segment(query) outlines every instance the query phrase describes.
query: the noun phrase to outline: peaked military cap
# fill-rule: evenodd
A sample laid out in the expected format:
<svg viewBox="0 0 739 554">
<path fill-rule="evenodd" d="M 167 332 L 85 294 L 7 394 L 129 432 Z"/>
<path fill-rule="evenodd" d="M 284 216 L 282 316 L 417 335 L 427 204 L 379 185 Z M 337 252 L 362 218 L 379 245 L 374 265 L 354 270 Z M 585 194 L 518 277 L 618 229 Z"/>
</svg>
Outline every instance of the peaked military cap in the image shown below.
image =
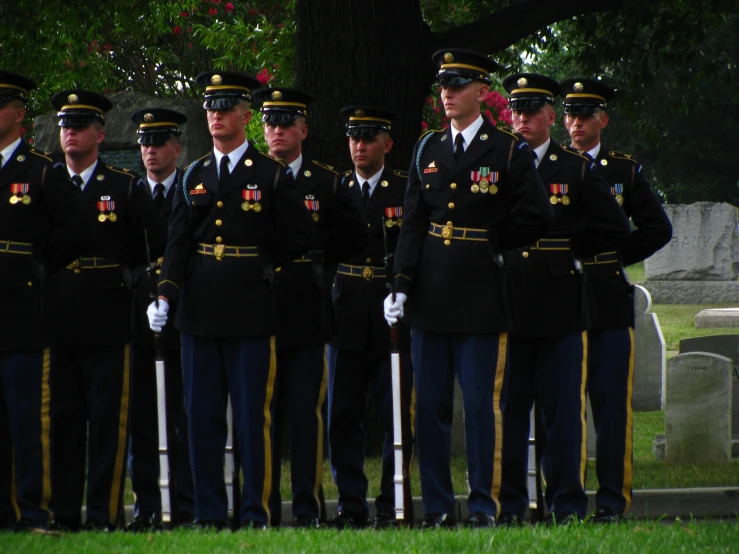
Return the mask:
<svg viewBox="0 0 739 554">
<path fill-rule="evenodd" d="M 560 87 L 558 82 L 544 75 L 532 73 L 522 73 L 506 77 L 502 83 L 504 88 L 510 95 L 509 101 L 511 110 L 516 111 L 538 110 L 545 105 L 554 103 L 554 99 L 559 93 Z"/>
<path fill-rule="evenodd" d="M 66 127 L 84 127 L 91 124 L 96 120 L 103 124 L 105 123 L 103 114 L 111 109 L 113 105 L 111 101 L 100 93 L 78 89 L 60 91 L 54 95 L 51 100 L 52 105 L 58 112 L 59 126 Z"/>
<path fill-rule="evenodd" d="M 32 80 L 23 76 L 11 72 L 0 70 L 0 106 L 3 106 L 12 100 L 19 100 L 26 104 L 27 101 L 27 93 L 36 87 L 36 83 Z"/>
<path fill-rule="evenodd" d="M 567 114 L 577 114 L 588 115 L 594 113 L 600 109 L 605 110 L 609 101 L 613 100 L 615 93 L 613 89 L 601 81 L 589 79 L 576 78 L 563 81 L 560 85 L 560 92 L 564 99 L 564 112 Z"/>
<path fill-rule="evenodd" d="M 365 106 L 352 106 L 341 109 L 341 113 L 346 119 L 346 135 L 350 137 L 373 137 L 382 132 L 391 132 L 393 122 L 399 118 L 399 114 L 393 111 L 375 107 Z"/>
<path fill-rule="evenodd" d="M 173 110 L 162 108 L 145 108 L 134 112 L 131 116 L 131 121 L 138 125 L 138 143 L 142 145 L 159 145 L 163 144 L 173 136 L 180 136 L 181 132 L 180 125 L 187 121 L 187 117 L 183 114 Z"/>
<path fill-rule="evenodd" d="M 493 82 L 489 75 L 498 69 L 498 64 L 488 57 L 476 51 L 465 49 L 446 49 L 435 52 L 432 57 L 433 62 L 439 66 L 436 84 L 443 86 L 462 86 L 474 81 L 479 81 L 489 85 Z"/>
<path fill-rule="evenodd" d="M 289 125 L 299 117 L 306 117 L 308 105 L 316 100 L 309 94 L 291 88 L 275 87 L 270 87 L 257 90 L 253 94 L 253 102 L 261 104 L 262 122 L 274 125 Z"/>
<path fill-rule="evenodd" d="M 203 108 L 209 110 L 220 110 L 227 109 L 243 101 L 251 102 L 252 92 L 261 86 L 258 80 L 243 73 L 224 71 L 212 71 L 210 72 L 202 73 L 196 77 L 197 84 L 204 89 L 204 101 Z"/>
</svg>

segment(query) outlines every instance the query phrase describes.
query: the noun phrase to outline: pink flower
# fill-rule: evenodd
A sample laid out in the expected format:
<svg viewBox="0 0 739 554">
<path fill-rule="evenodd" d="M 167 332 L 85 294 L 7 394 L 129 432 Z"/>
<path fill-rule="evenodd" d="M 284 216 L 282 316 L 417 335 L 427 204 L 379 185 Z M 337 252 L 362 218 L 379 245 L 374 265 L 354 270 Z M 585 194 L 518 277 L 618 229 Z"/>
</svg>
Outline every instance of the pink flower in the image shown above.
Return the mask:
<svg viewBox="0 0 739 554">
<path fill-rule="evenodd" d="M 267 68 L 263 68 L 263 69 L 259 71 L 256 75 L 256 79 L 263 85 L 267 84 L 271 81 L 273 77 Z"/>
<path fill-rule="evenodd" d="M 259 15 L 259 13 L 257 9 L 250 9 L 248 13 L 248 15 L 253 16 Z"/>
<path fill-rule="evenodd" d="M 491 111 L 489 109 L 485 109 L 487 110 L 484 110 L 484 114 L 487 118 L 493 125 L 497 125 L 497 122 Z"/>
<path fill-rule="evenodd" d="M 26 132 L 26 128 L 25 127 L 21 127 L 20 132 L 20 136 L 22 137 L 24 136 Z"/>
<path fill-rule="evenodd" d="M 187 48 L 192 48 L 192 44 L 193 43 L 189 42 L 188 41 Z"/>
<path fill-rule="evenodd" d="M 180 13 L 180 17 L 181 17 L 185 18 L 189 16 L 189 13 L 186 11 L 184 11 Z"/>
<path fill-rule="evenodd" d="M 176 35 L 180 35 L 182 30 L 181 26 L 178 25 L 173 28 L 173 33 Z"/>
<path fill-rule="evenodd" d="M 80 62 L 79 65 L 81 67 L 85 67 L 86 65 L 86 63 L 84 62 Z"/>
<path fill-rule="evenodd" d="M 428 124 L 424 121 L 422 121 L 421 124 L 421 131 L 424 132 L 428 129 Z"/>
<path fill-rule="evenodd" d="M 210 17 L 217 15 L 218 11 L 218 9 L 216 8 L 210 8 L 208 13 Z"/>
<path fill-rule="evenodd" d="M 224 8 L 227 13 L 231 13 L 234 9 L 234 5 L 231 3 L 229 2 L 225 4 Z"/>
</svg>

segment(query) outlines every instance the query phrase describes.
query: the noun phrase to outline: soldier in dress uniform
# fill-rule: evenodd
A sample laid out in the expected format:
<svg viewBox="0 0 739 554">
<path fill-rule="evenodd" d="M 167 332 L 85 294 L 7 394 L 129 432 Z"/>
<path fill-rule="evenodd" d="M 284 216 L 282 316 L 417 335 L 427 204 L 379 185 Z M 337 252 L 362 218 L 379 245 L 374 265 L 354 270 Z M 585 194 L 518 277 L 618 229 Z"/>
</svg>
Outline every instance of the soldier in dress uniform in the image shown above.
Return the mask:
<svg viewBox="0 0 739 554">
<path fill-rule="evenodd" d="M 510 106 L 513 113 L 513 129 L 526 137 L 532 149 L 537 169 L 555 212 L 555 224 L 546 237 L 517 250 L 509 251 L 506 257 L 511 277 L 513 328 L 510 346 L 510 367 L 503 418 L 503 483 L 501 491 L 502 514 L 499 523 L 519 524 L 530 501 L 526 485 L 530 413 L 534 400 L 542 422 L 545 450 L 542 465 L 546 484 L 548 507 L 558 522 L 583 519 L 587 506 L 584 485 L 586 461 L 585 390 L 588 344 L 586 331 L 590 322 L 590 308 L 581 257 L 600 253 L 623 243 L 629 233 L 628 223 L 605 181 L 597 173 L 590 158 L 559 146 L 549 138 L 549 131 L 555 120 L 553 102 L 559 91 L 558 82 L 537 73 L 507 76 L 502 85 L 510 94 Z"/>
<path fill-rule="evenodd" d="M 628 511 L 631 503 L 633 474 L 632 394 L 634 363 L 634 320 L 632 287 L 629 282 L 624 267 L 644 260 L 670 241 L 672 234 L 671 224 L 660 203 L 643 174 L 641 165 L 628 154 L 606 148 L 601 142 L 601 132 L 608 124 L 607 104 L 615 97 L 614 90 L 600 81 L 578 78 L 561 82 L 561 94 L 564 99 L 564 122 L 572 141 L 572 147 L 587 154 L 595 160 L 598 171 L 608 182 L 612 194 L 636 228 L 618 251 L 607 252 L 582 259 L 595 306 L 595 314 L 588 335 L 588 392 L 591 403 L 596 432 L 596 469 L 599 485 L 593 522 L 612 522 L 620 520 Z"/>
<path fill-rule="evenodd" d="M 286 173 L 296 186 L 291 189 L 298 202 L 303 202 L 316 225 L 318 240 L 309 250 L 280 269 L 277 299 L 280 325 L 277 337 L 277 365 L 275 427 L 272 480 L 272 525 L 280 524 L 281 431 L 289 412 L 290 426 L 291 476 L 294 523 L 297 527 L 319 527 L 325 513 L 322 484 L 323 469 L 322 462 L 324 427 L 322 413 L 328 381 L 325 353 L 325 345 L 330 337 L 330 288 L 336 265 L 367 246 L 369 239 L 362 217 L 345 184 L 339 184 L 340 175 L 330 167 L 303 154 L 302 144 L 308 133 L 307 110 L 314 97 L 293 89 L 278 87 L 261 89 L 254 93 L 254 103 L 260 103 L 265 136 L 270 154 L 286 165 Z"/>
<path fill-rule="evenodd" d="M 463 395 L 470 494 L 468 501 L 470 514 L 465 523 L 470 527 L 492 527 L 498 514 L 501 471 L 502 422 L 501 415 L 510 321 L 507 275 L 501 251 L 533 242 L 546 232 L 553 219 L 552 209 L 533 166 L 528 145 L 522 137 L 497 128 L 480 115 L 481 104 L 491 85 L 490 73 L 497 69 L 497 63 L 477 52 L 459 48 L 436 51 L 432 59 L 439 67 L 437 80 L 450 128 L 425 133 L 415 145 L 405 201 L 405 218 L 395 256 L 397 300 L 385 299 L 385 316 L 390 322 L 404 316 L 411 326 L 417 402 L 416 424 L 420 473 L 425 516 L 423 528 L 456 527 L 450 466 L 454 378 L 458 376 Z"/>
<path fill-rule="evenodd" d="M 389 327 L 383 318 L 382 302 L 387 292 L 383 234 L 387 232 L 389 249 L 394 250 L 403 219 L 403 200 L 407 173 L 385 166 L 385 156 L 393 146 L 392 127 L 399 114 L 388 110 L 372 107 L 356 106 L 343 109 L 350 151 L 355 169 L 344 173 L 342 186 L 347 187 L 350 196 L 364 218 L 370 237 L 369 245 L 339 265 L 332 292 L 336 321 L 335 333 L 328 348 L 329 385 L 329 453 L 333 475 L 339 491 L 339 512 L 328 525 L 337 528 L 361 528 L 367 524 L 369 510 L 366 498 L 368 482 L 364 473 L 365 447 L 366 399 L 369 390 L 377 404 L 384 436 L 382 459 L 381 493 L 376 500 L 376 528 L 395 524 L 393 472 L 393 438 Z M 412 368 L 409 349 L 409 327 L 402 325 L 398 330 L 407 395 L 410 401 L 412 385 Z M 410 419 L 404 421 L 403 437 L 411 437 Z M 412 453 L 412 440 L 403 445 L 409 460 Z"/>
<path fill-rule="evenodd" d="M 51 375 L 53 447 L 52 483 L 54 488 L 52 502 L 56 529 L 79 530 L 85 478 L 86 453 L 88 462 L 86 499 L 87 511 L 86 530 L 113 530 L 123 522 L 122 499 L 125 475 L 131 379 L 131 268 L 146 263 L 145 230 L 154 248 L 163 246 L 166 228 L 141 179 L 132 172 L 109 165 L 98 157 L 99 147 L 105 137 L 104 114 L 113 107 L 104 95 L 84 90 L 67 90 L 53 95 L 52 104 L 58 111 L 61 144 L 70 177 L 77 187 L 85 224 L 93 228 L 93 238 L 82 256 L 52 277 L 48 286 L 49 312 L 52 323 Z"/>
<path fill-rule="evenodd" d="M 284 164 L 260 152 L 246 140 L 245 127 L 251 117 L 250 104 L 252 91 L 260 86 L 257 80 L 241 73 L 212 71 L 197 76 L 197 82 L 205 91 L 205 107 L 214 149 L 188 167 L 175 195 L 168 242 L 159 282 L 159 305 L 151 304 L 148 310 L 151 328 L 157 332 L 166 321 L 169 303 L 179 304 L 175 324 L 181 332 L 183 376 L 189 427 L 191 460 L 195 487 L 195 514 L 197 525 L 222 528 L 226 525 L 228 508 L 224 474 L 224 451 L 227 439 L 226 413 L 228 396 L 232 406 L 234 435 L 242 452 L 241 463 L 244 479 L 240 505 L 233 508 L 243 527 L 266 529 L 270 519 L 273 394 L 276 372 L 275 348 L 276 312 L 272 288 L 279 268 L 304 253 L 315 243 L 316 225 L 286 179 Z"/>
<path fill-rule="evenodd" d="M 149 328 L 146 310 L 150 302 L 150 282 L 145 268 L 139 266 L 133 280 L 136 284 L 133 359 L 133 372 L 129 464 L 133 492 L 135 496 L 134 519 L 126 529 L 130 531 L 148 531 L 162 524 L 161 497 L 159 485 L 159 460 L 157 418 L 157 391 L 155 367 L 155 349 L 153 333 Z M 180 142 L 181 127 L 188 119 L 183 113 L 163 108 L 145 108 L 132 114 L 131 119 L 138 127 L 137 133 L 143 162 L 147 172 L 145 188 L 160 212 L 163 223 L 168 225 L 177 183 L 181 181 L 183 172 L 176 165 L 182 150 Z M 190 468 L 186 417 L 184 406 L 179 332 L 171 324 L 165 327 L 162 337 L 162 348 L 165 361 L 166 396 L 169 458 L 174 481 L 169 484 L 172 499 L 172 521 L 177 524 L 191 522 L 193 518 L 192 475 Z M 151 252 L 153 262 L 164 253 L 164 248 Z"/>
<path fill-rule="evenodd" d="M 49 360 L 48 335 L 43 316 L 41 292 L 48 274 L 67 264 L 82 251 L 87 237 L 81 220 L 78 199 L 62 163 L 53 163 L 46 153 L 37 151 L 21 139 L 21 126 L 26 114 L 27 95 L 36 85 L 31 79 L 5 71 L 0 71 L 0 294 L 0 321 L 3 331 L 0 337 L 0 530 L 23 529 L 46 526 L 49 522 L 50 480 Z"/>
</svg>

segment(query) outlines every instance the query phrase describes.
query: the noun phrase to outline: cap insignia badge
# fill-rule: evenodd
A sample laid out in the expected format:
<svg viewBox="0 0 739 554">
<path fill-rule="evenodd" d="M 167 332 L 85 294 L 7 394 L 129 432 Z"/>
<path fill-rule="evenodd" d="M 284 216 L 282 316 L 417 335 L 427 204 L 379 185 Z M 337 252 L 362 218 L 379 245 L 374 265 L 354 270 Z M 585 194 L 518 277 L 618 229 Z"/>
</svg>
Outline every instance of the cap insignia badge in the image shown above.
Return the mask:
<svg viewBox="0 0 739 554">
<path fill-rule="evenodd" d="M 580 82 L 576 82 L 573 86 L 573 91 L 579 93 L 581 93 L 584 89 L 584 85 Z"/>
<path fill-rule="evenodd" d="M 282 98 L 282 93 L 279 91 L 274 91 L 271 96 L 273 100 L 281 100 Z"/>
<path fill-rule="evenodd" d="M 144 120 L 146 123 L 150 123 L 154 121 L 154 117 L 153 114 L 149 113 L 148 113 L 144 115 Z"/>
<path fill-rule="evenodd" d="M 75 104 L 79 102 L 79 99 L 77 95 L 75 94 L 70 94 L 68 97 L 68 102 L 71 104 Z"/>
<path fill-rule="evenodd" d="M 358 110 L 355 110 L 355 116 L 360 117 L 364 117 L 365 113 L 364 110 L 360 109 L 356 109 Z"/>
<path fill-rule="evenodd" d="M 211 84 L 215 85 L 217 86 L 222 84 L 222 78 L 220 75 L 216 74 L 211 77 Z"/>
<path fill-rule="evenodd" d="M 528 83 L 527 79 L 524 77 L 522 77 L 517 80 L 517 85 L 519 88 L 523 88 L 527 87 Z"/>
<path fill-rule="evenodd" d="M 454 57 L 451 53 L 447 52 L 448 53 L 445 53 L 443 58 L 445 63 L 451 63 L 454 61 Z"/>
</svg>

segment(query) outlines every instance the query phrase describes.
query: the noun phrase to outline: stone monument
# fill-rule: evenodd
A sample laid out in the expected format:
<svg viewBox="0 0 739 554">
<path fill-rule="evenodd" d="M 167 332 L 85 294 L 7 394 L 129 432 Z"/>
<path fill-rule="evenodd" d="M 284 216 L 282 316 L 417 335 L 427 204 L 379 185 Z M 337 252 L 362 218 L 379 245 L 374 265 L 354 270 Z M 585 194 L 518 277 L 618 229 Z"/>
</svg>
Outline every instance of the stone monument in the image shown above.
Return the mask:
<svg viewBox="0 0 739 554">
<path fill-rule="evenodd" d="M 646 284 L 656 304 L 736 303 L 739 298 L 739 219 L 736 206 L 725 203 L 698 202 L 690 205 L 665 205 L 664 208 L 673 226 L 673 238 L 668 244 L 645 261 Z"/>
<path fill-rule="evenodd" d="M 666 346 L 657 315 L 651 312 L 652 301 L 650 292 L 642 286 L 636 285 L 634 291 L 635 324 L 634 331 L 634 375 L 632 408 L 634 412 L 651 411 L 658 411 L 662 409 L 663 401 L 663 380 L 666 367 Z"/>
</svg>

